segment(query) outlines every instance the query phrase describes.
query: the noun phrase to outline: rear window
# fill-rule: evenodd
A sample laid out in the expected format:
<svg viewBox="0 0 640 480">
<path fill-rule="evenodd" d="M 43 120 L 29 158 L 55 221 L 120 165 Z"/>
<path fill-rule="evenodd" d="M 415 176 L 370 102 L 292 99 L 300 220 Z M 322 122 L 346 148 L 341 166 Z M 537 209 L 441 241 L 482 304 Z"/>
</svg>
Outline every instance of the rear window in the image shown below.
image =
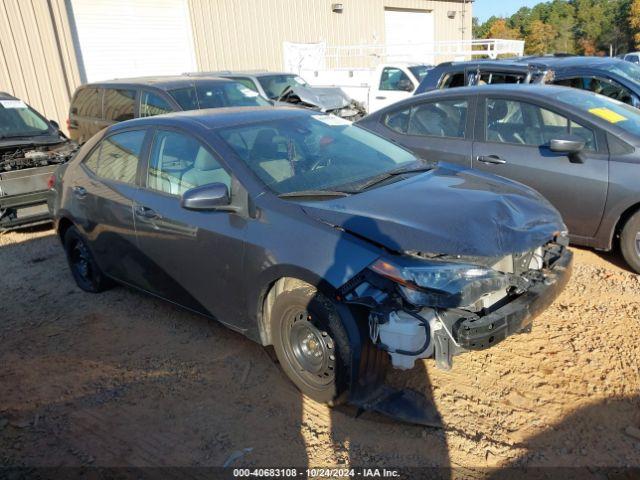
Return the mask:
<svg viewBox="0 0 640 480">
<path fill-rule="evenodd" d="M 101 89 L 95 88 L 83 88 L 77 92 L 76 96 L 73 102 L 72 109 L 76 109 L 76 114 L 81 117 L 102 118 L 102 95 Z"/>
<path fill-rule="evenodd" d="M 183 110 L 192 110 L 212 108 L 235 107 L 245 107 L 266 106 L 271 105 L 269 101 L 260 96 L 256 91 L 248 88 L 243 84 L 236 82 L 207 83 L 199 83 L 194 86 L 170 90 L 168 93 L 173 97 Z"/>
<path fill-rule="evenodd" d="M 136 90 L 122 89 L 105 89 L 104 100 L 104 119 L 117 122 L 128 120 L 134 118 Z"/>
</svg>

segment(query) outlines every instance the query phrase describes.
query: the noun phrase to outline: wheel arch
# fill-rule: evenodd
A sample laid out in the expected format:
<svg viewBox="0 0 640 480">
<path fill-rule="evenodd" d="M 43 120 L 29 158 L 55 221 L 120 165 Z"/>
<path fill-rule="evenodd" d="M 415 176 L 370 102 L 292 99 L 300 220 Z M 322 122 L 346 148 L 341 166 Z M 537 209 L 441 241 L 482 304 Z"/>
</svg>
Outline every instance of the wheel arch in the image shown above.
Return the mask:
<svg viewBox="0 0 640 480">
<path fill-rule="evenodd" d="M 618 219 L 615 226 L 610 235 L 610 245 L 614 248 L 619 241 L 619 237 L 624 227 L 630 218 L 636 213 L 640 211 L 640 201 L 639 201 L 625 209 Z"/>
<path fill-rule="evenodd" d="M 59 238 L 61 242 L 64 242 L 64 238 L 66 234 L 66 233 L 69 229 L 70 228 L 74 226 L 74 223 L 67 217 L 61 217 L 57 222 L 57 231 Z"/>
<path fill-rule="evenodd" d="M 257 320 L 258 333 L 260 341 L 264 346 L 272 345 L 270 326 L 271 314 L 272 308 L 276 298 L 280 293 L 302 287 L 312 287 L 331 299 L 335 299 L 336 289 L 320 276 L 304 269 L 293 267 L 288 268 L 284 266 L 278 266 L 260 282 L 261 286 L 259 290 L 258 295 L 253 297 L 255 304 L 252 309 Z"/>
</svg>

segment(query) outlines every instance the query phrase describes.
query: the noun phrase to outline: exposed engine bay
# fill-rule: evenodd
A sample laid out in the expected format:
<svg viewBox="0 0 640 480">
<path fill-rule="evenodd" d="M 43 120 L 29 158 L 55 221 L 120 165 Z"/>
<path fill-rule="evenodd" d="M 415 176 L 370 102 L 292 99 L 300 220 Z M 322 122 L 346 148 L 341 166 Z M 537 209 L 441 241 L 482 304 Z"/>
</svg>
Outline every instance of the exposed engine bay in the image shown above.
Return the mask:
<svg viewBox="0 0 640 480">
<path fill-rule="evenodd" d="M 480 350 L 493 346 L 512 334 L 530 330 L 532 319 L 552 301 L 568 279 L 566 270 L 570 269 L 571 255 L 567 248 L 569 237 L 560 234 L 555 241 L 523 253 L 508 255 L 501 258 L 472 258 L 423 255 L 414 252 L 401 257 L 418 256 L 422 261 L 416 265 L 407 259 L 379 260 L 363 271 L 342 287 L 340 294 L 345 302 L 369 307 L 369 336 L 374 346 L 389 353 L 393 367 L 404 370 L 413 368 L 416 360 L 434 357 L 439 368 L 448 369 L 452 368 L 453 356 L 472 350 Z"/>
<path fill-rule="evenodd" d="M 37 146 L 33 145 L 27 146 L 21 146 L 17 148 L 3 149 L 0 159 L 0 171 L 10 171 L 66 163 L 79 147 L 74 143 L 70 142 L 66 142 L 50 146 Z"/>
</svg>

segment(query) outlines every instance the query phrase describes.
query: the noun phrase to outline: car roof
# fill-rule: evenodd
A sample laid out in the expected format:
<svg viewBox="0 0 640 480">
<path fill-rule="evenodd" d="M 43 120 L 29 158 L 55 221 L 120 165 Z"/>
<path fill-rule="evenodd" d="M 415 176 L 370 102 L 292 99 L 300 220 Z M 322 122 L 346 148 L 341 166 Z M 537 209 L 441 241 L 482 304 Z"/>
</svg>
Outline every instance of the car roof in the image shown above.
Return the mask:
<svg viewBox="0 0 640 480">
<path fill-rule="evenodd" d="M 187 86 L 191 86 L 198 83 L 229 83 L 233 80 L 212 76 L 198 76 L 177 75 L 173 76 L 154 76 L 127 78 L 122 78 L 90 83 L 86 84 L 81 87 L 133 86 L 133 87 L 142 86 L 154 87 L 163 90 L 168 90 Z"/>
<path fill-rule="evenodd" d="M 153 125 L 195 126 L 210 130 L 261 122 L 266 122 L 290 118 L 306 117 L 320 114 L 316 111 L 294 107 L 279 107 L 265 106 L 263 107 L 240 107 L 218 108 L 182 111 L 156 116 L 135 119 L 117 123 L 108 128 L 113 131 L 132 126 Z"/>
<path fill-rule="evenodd" d="M 565 68 L 595 68 L 600 69 L 609 67 L 623 61 L 617 58 L 608 57 L 560 55 L 552 56 L 535 56 L 517 57 L 499 60 L 487 59 L 483 59 L 459 62 L 447 62 L 440 65 L 444 67 L 449 66 L 474 66 L 478 65 L 494 67 L 516 67 L 525 68 L 531 66 L 536 66 L 556 69 Z"/>
<path fill-rule="evenodd" d="M 17 98 L 6 92 L 4 92 L 0 91 L 0 100 L 18 100 Z"/>
<path fill-rule="evenodd" d="M 486 93 L 497 94 L 507 94 L 514 93 L 520 95 L 530 95 L 542 97 L 554 96 L 559 93 L 570 91 L 580 94 L 590 95 L 592 92 L 559 85 L 521 84 L 492 84 L 488 85 L 480 85 L 429 91 L 409 98 L 414 98 L 424 96 L 469 96 Z"/>
<path fill-rule="evenodd" d="M 255 71 L 224 71 L 202 72 L 197 72 L 191 75 L 196 76 L 204 75 L 223 76 L 233 76 L 254 77 L 258 78 L 261 77 L 277 75 L 298 75 L 290 72 L 275 72 L 263 70 L 257 70 Z"/>
</svg>

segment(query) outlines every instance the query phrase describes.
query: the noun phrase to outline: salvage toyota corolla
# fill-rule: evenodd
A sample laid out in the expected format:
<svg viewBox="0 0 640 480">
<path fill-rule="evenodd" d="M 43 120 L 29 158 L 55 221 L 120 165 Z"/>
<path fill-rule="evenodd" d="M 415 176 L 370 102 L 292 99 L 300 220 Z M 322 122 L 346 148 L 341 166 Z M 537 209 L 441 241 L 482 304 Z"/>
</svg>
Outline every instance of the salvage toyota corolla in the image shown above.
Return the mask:
<svg viewBox="0 0 640 480">
<path fill-rule="evenodd" d="M 439 367 L 451 368 L 453 355 L 486 348 L 530 327 L 533 318 L 552 302 L 569 279 L 571 263 L 567 233 L 558 212 L 535 191 L 503 178 L 421 160 L 405 149 L 337 117 L 295 108 L 251 108 L 186 112 L 123 122 L 103 130 L 83 146 L 77 156 L 52 179 L 54 217 L 76 283 L 84 290 L 97 293 L 117 282 L 132 286 L 215 319 L 265 346 L 272 346 L 284 371 L 301 391 L 316 400 L 333 404 L 343 400 L 370 406 L 380 399 L 380 382 L 385 364 L 408 370 L 417 359 L 434 357 Z"/>
</svg>

